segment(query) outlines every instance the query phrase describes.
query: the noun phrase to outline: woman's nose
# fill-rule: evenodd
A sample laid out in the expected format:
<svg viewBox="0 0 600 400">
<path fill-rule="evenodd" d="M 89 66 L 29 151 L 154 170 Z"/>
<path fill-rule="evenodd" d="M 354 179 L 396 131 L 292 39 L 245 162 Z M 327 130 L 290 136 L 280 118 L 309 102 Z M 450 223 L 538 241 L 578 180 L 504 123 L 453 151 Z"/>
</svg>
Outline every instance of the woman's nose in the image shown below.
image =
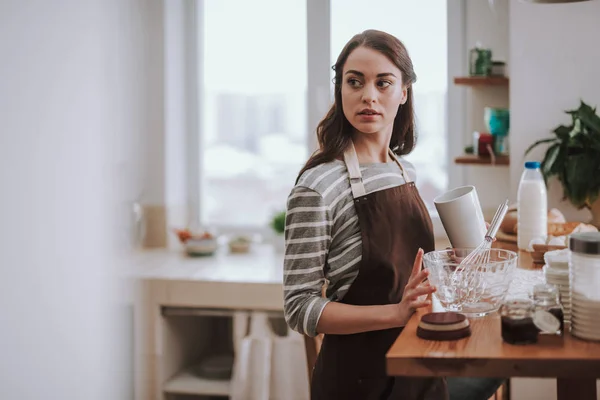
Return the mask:
<svg viewBox="0 0 600 400">
<path fill-rule="evenodd" d="M 362 98 L 363 102 L 370 104 L 376 100 L 376 97 L 377 93 L 375 88 L 370 85 L 366 85 L 368 86 L 365 86 L 363 91 Z"/>
</svg>

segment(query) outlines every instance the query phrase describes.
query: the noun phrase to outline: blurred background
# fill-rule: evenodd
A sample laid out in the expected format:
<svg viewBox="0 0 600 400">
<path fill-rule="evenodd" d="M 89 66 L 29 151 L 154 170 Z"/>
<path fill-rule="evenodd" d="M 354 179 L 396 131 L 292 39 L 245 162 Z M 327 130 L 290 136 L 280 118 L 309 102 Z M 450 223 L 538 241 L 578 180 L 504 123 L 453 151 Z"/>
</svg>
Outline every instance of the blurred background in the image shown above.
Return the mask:
<svg viewBox="0 0 600 400">
<path fill-rule="evenodd" d="M 418 135 L 417 149 L 406 158 L 417 167 L 417 184 L 434 220 L 437 238 L 443 243 L 445 235 L 433 206 L 433 198 L 449 188 L 466 184 L 476 185 L 484 211 L 493 210 L 506 197 L 515 200 L 523 151 L 534 141 L 546 136 L 582 98 L 594 105 L 600 103 L 599 56 L 588 49 L 596 47 L 600 3 L 541 5 L 519 0 L 378 0 L 367 3 L 355 0 L 0 0 L 0 337 L 0 399 L 140 399 L 184 395 L 228 396 L 229 386 L 175 386 L 162 387 L 191 361 L 182 356 L 166 362 L 169 347 L 185 354 L 176 338 L 187 337 L 182 324 L 164 316 L 165 307 L 239 309 L 230 299 L 280 313 L 281 259 L 278 252 L 263 249 L 280 238 L 273 219 L 283 210 L 299 169 L 316 147 L 315 127 L 332 102 L 331 68 L 344 44 L 356 33 L 373 27 L 400 37 L 409 50 L 418 78 L 414 88 Z M 486 107 L 510 109 L 511 125 L 501 163 L 473 153 L 473 137 L 489 132 L 484 116 Z M 480 85 L 471 80 L 474 49 L 490 50 L 495 76 Z M 184 257 L 185 245 L 174 229 L 214 240 L 203 258 Z M 549 199 L 570 218 L 585 219 L 590 215 L 563 202 L 559 186 L 552 186 Z M 158 282 L 172 282 L 176 274 L 179 282 L 230 281 L 243 286 L 215 288 L 159 286 Z M 234 242 L 248 240 L 254 247 L 232 264 L 230 258 Z M 137 315 L 156 306 L 157 314 Z M 191 297 L 173 300 L 187 289 Z M 268 292 L 273 297 L 257 299 L 253 297 Z M 251 269 L 268 264 L 268 272 Z M 253 279 L 262 285 L 253 292 Z M 510 152 L 517 162 L 506 162 Z"/>
</svg>

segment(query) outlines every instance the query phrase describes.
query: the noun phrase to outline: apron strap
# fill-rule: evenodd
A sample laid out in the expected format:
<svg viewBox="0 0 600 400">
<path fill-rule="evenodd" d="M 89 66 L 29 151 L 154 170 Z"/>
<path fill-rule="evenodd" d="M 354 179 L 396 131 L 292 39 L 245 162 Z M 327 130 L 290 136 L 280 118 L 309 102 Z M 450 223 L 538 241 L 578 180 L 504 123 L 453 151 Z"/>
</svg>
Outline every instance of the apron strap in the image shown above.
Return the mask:
<svg viewBox="0 0 600 400">
<path fill-rule="evenodd" d="M 366 193 L 363 182 L 358 160 L 353 142 L 351 140 L 348 146 L 344 152 L 344 159 L 349 175 L 350 183 L 353 196 L 354 199 L 364 196 Z"/>
<path fill-rule="evenodd" d="M 362 177 L 356 152 L 355 147 L 352 141 L 351 141 L 344 153 L 344 159 L 349 175 L 350 183 L 353 196 L 355 199 L 366 195 Z M 411 182 L 410 177 L 400 162 L 396 154 L 390 149 L 387 150 L 390 156 L 397 164 L 401 170 L 405 183 Z"/>
<path fill-rule="evenodd" d="M 411 182 L 410 178 L 408 174 L 405 169 L 400 162 L 396 154 L 390 149 L 388 149 L 388 151 L 389 155 L 393 158 L 400 168 L 402 172 L 403 177 L 405 181 L 405 183 L 407 183 Z"/>
</svg>

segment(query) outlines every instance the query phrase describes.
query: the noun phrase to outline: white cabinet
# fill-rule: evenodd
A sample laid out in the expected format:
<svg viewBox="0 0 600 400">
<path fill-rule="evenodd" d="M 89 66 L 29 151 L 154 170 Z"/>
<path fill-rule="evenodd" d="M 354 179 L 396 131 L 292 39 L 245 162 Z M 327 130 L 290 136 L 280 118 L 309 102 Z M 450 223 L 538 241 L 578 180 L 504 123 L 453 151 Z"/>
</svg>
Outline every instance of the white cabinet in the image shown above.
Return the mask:
<svg viewBox="0 0 600 400">
<path fill-rule="evenodd" d="M 166 378 L 160 386 L 164 397 L 170 400 L 188 399 L 192 396 L 203 399 L 207 398 L 211 400 L 226 399 L 230 392 L 230 380 L 225 378 L 205 377 L 200 372 L 200 363 L 212 357 L 233 357 L 234 353 L 232 317 L 235 310 L 186 307 L 162 307 L 161 312 L 163 330 L 162 335 L 162 361 L 159 366 L 161 375 Z M 270 312 L 273 330 L 281 329 L 285 324 L 281 312 Z"/>
<path fill-rule="evenodd" d="M 226 255 L 203 259 L 191 259 L 183 257 L 178 253 L 166 253 L 145 254 L 140 264 L 134 314 L 135 380 L 135 400 L 226 399 L 230 389 L 228 380 L 202 379 L 196 372 L 197 365 L 207 357 L 218 354 L 233 353 L 232 316 L 236 310 L 259 310 L 268 312 L 275 331 L 279 334 L 285 325 L 283 317 L 282 256 L 267 252 L 258 251 L 251 255 L 236 257 Z"/>
</svg>

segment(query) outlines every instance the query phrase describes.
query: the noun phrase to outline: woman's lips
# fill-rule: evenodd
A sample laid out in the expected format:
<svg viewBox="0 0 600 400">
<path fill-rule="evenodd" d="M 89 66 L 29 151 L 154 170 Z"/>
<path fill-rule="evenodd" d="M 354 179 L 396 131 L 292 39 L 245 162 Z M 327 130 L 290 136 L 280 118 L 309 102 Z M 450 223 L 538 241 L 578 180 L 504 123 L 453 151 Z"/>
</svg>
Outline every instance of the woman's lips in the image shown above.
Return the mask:
<svg viewBox="0 0 600 400">
<path fill-rule="evenodd" d="M 361 121 L 367 121 L 365 122 L 374 121 L 379 117 L 380 117 L 380 114 L 371 114 L 361 113 L 363 114 L 358 114 L 358 116 Z"/>
</svg>

